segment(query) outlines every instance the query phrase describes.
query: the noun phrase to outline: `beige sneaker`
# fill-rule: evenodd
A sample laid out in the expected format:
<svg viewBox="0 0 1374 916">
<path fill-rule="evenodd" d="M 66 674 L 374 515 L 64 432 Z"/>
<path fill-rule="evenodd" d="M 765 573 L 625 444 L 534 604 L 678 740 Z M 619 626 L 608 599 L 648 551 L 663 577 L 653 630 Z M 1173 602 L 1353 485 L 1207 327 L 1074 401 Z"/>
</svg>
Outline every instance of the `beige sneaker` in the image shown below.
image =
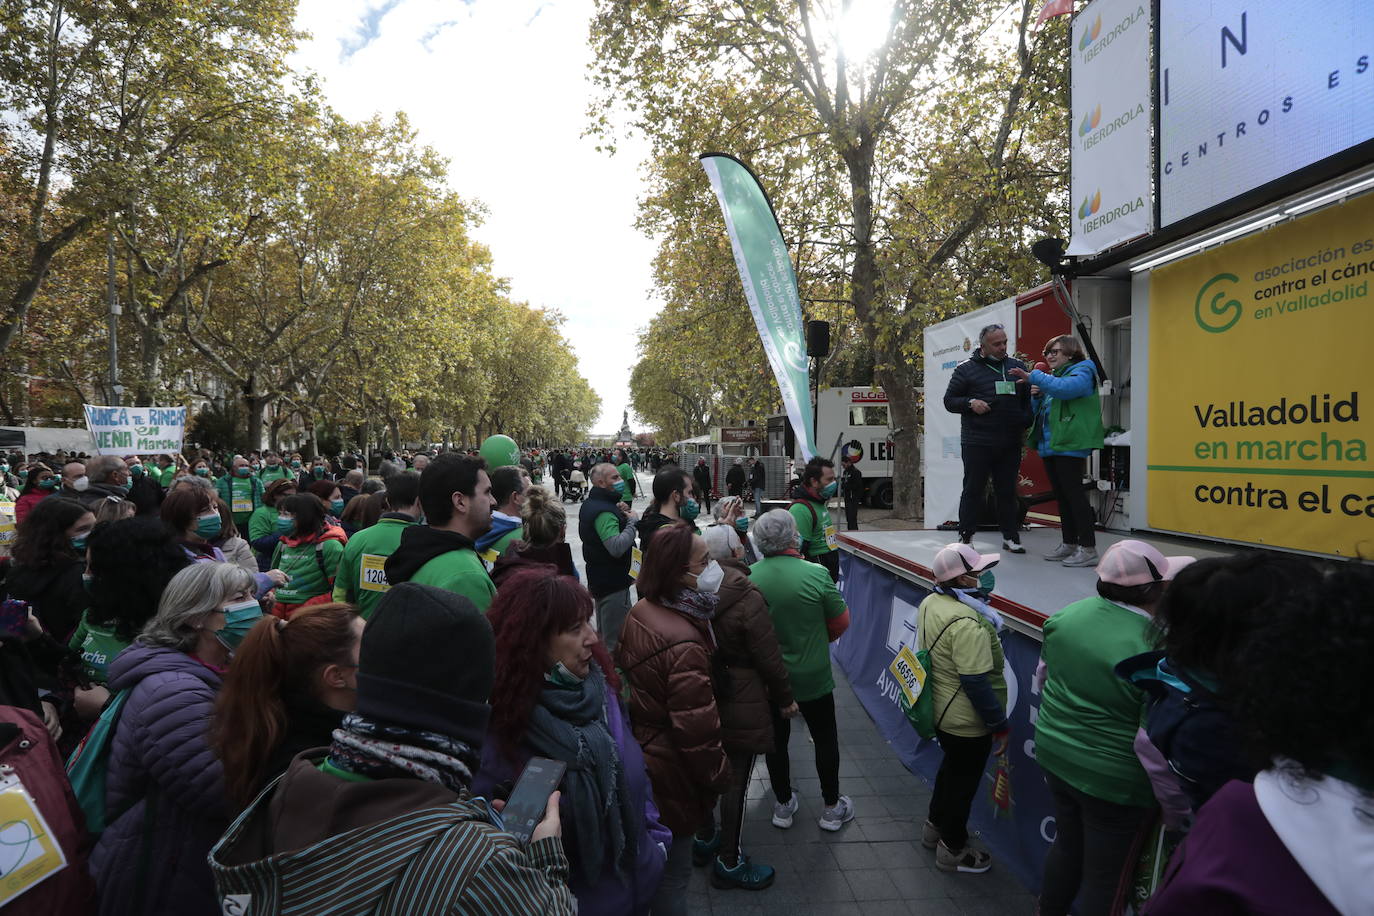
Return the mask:
<svg viewBox="0 0 1374 916">
<path fill-rule="evenodd" d="M 990 870 L 992 861 L 989 853 L 969 847 L 952 852 L 941 840 L 937 846 L 936 866 L 939 870 L 958 873 L 981 874 Z"/>
</svg>

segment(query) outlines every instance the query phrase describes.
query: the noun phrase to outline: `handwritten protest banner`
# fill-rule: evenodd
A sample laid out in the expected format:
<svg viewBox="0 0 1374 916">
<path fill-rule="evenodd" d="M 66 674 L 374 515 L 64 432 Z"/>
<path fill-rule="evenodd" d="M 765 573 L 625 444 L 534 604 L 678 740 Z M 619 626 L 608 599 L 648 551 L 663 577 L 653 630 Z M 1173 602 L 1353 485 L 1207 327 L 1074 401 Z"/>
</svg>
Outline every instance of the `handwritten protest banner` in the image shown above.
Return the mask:
<svg viewBox="0 0 1374 916">
<path fill-rule="evenodd" d="M 98 454 L 115 456 L 173 454 L 181 450 L 186 420 L 186 407 L 117 407 L 84 405 L 86 421 Z"/>
</svg>

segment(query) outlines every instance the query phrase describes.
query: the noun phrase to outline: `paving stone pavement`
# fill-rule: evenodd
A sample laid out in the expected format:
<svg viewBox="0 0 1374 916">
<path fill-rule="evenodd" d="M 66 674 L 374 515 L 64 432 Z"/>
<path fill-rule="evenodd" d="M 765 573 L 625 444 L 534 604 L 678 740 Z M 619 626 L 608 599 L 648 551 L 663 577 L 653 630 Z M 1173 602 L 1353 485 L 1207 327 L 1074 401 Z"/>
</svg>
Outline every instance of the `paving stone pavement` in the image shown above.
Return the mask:
<svg viewBox="0 0 1374 916">
<path fill-rule="evenodd" d="M 824 832 L 816 825 L 823 806 L 808 730 L 800 717 L 793 721 L 790 749 L 793 779 L 800 794 L 800 808 L 789 830 L 774 828 L 771 821 L 773 799 L 762 757 L 756 759 L 746 809 L 742 848 L 756 862 L 771 865 L 778 871 L 774 886 L 762 891 L 722 890 L 711 887 L 707 868 L 695 869 L 689 889 L 688 911 L 696 916 L 813 916 L 856 913 L 862 916 L 943 916 L 963 913 L 984 916 L 1030 916 L 1036 901 L 1010 873 L 996 866 L 984 875 L 955 875 L 934 868 L 934 854 L 919 844 L 930 795 L 929 786 L 903 766 L 867 714 L 837 665 L 834 669 L 836 708 L 841 750 L 841 791 L 854 801 L 857 817 L 837 833 Z"/>
</svg>

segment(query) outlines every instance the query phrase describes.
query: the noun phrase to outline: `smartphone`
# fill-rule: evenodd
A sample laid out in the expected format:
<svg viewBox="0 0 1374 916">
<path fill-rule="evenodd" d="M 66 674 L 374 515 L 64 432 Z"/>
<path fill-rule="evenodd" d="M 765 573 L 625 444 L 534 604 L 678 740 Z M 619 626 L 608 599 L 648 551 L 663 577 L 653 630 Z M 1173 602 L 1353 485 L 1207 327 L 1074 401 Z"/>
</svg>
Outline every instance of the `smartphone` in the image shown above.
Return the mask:
<svg viewBox="0 0 1374 916">
<path fill-rule="evenodd" d="M 562 761 L 539 757 L 534 757 L 529 761 L 521 775 L 502 812 L 504 829 L 515 836 L 523 847 L 528 845 L 535 828 L 544 817 L 549 797 L 558 787 L 566 770 L 566 764 Z"/>
</svg>

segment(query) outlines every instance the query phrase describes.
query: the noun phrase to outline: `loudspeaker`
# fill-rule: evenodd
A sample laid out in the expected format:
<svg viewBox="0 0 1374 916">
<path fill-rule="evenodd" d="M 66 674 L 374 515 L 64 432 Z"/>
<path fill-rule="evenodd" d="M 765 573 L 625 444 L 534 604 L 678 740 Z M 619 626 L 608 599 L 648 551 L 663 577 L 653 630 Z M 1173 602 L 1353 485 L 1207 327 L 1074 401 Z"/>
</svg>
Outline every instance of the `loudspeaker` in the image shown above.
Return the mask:
<svg viewBox="0 0 1374 916">
<path fill-rule="evenodd" d="M 807 323 L 807 355 L 811 357 L 827 357 L 830 350 L 830 323 L 822 320 L 814 320 Z"/>
</svg>

